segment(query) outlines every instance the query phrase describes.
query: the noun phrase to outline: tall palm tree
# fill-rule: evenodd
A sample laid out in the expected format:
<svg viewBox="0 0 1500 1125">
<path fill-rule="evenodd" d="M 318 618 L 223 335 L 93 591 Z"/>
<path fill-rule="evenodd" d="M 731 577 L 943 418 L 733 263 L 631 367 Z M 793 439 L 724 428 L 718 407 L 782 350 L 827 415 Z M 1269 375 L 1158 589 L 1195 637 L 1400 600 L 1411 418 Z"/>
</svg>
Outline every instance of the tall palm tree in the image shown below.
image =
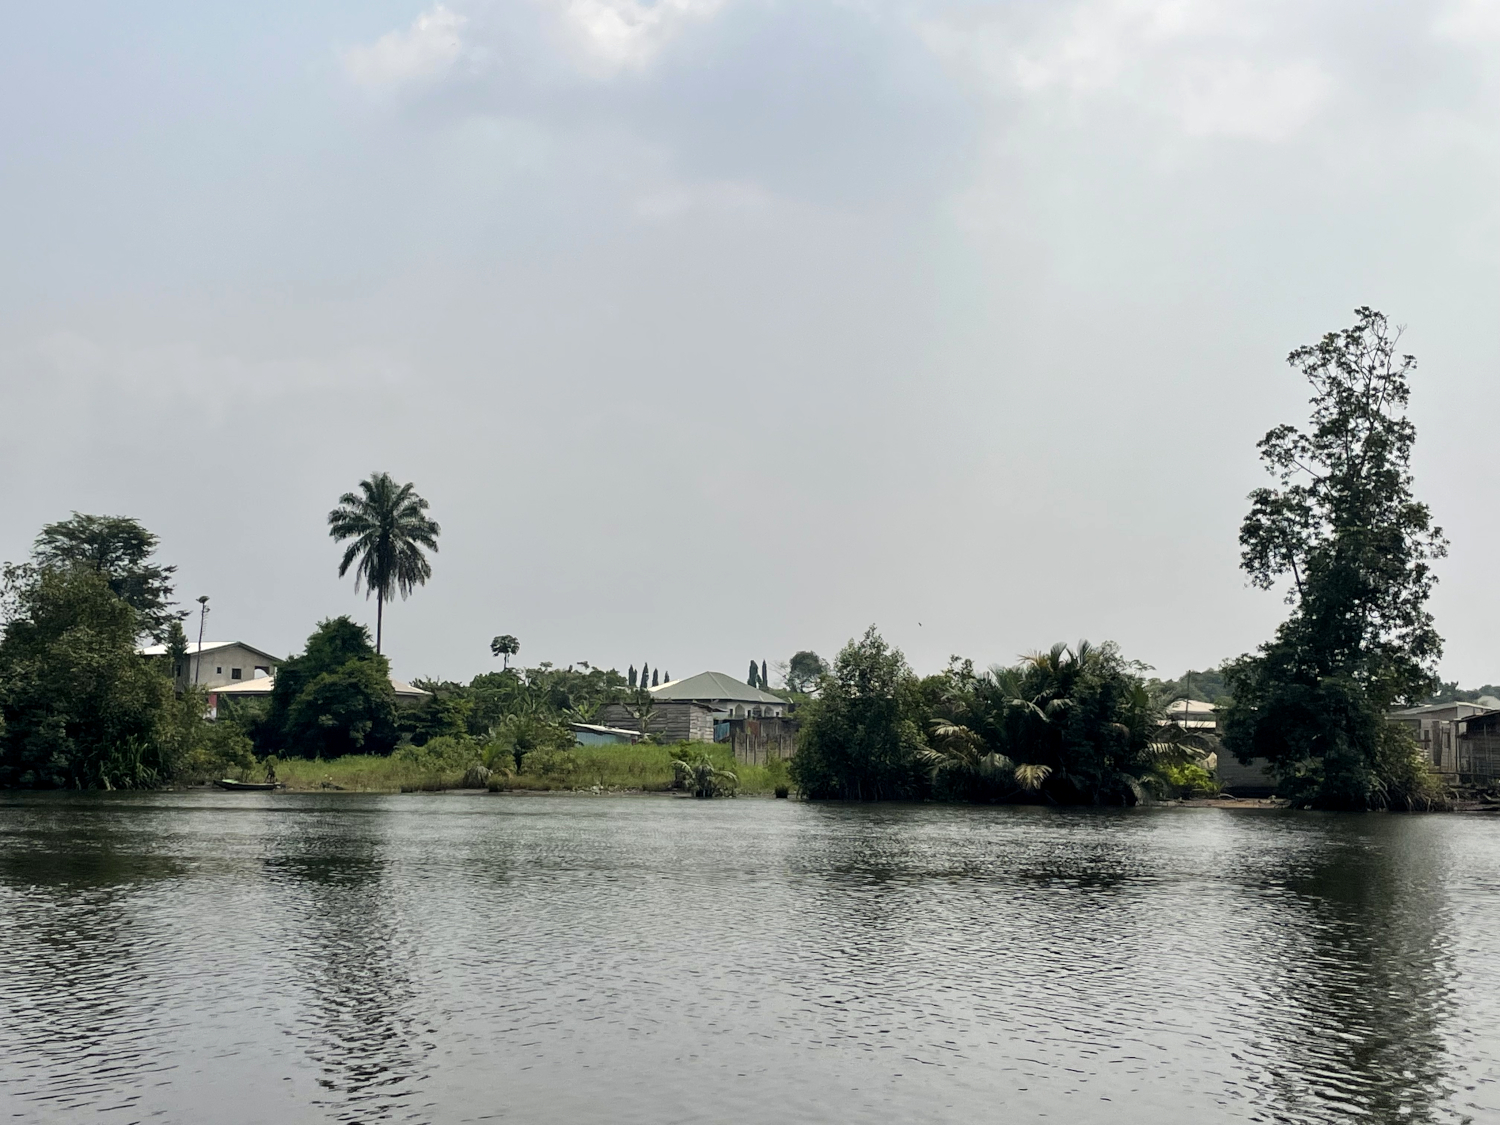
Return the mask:
<svg viewBox="0 0 1500 1125">
<path fill-rule="evenodd" d="M 429 503 L 417 494 L 410 482 L 399 486 L 388 473 L 378 472 L 360 482 L 359 492 L 346 492 L 328 518 L 330 536 L 337 541 L 352 540 L 346 550 L 338 571 L 340 578 L 355 564 L 356 591 L 363 582 L 368 594 L 377 595 L 377 655 L 381 650 L 383 604 L 399 592 L 403 599 L 431 576 L 431 567 L 422 549 L 436 550 L 440 526 L 424 514 Z"/>
</svg>

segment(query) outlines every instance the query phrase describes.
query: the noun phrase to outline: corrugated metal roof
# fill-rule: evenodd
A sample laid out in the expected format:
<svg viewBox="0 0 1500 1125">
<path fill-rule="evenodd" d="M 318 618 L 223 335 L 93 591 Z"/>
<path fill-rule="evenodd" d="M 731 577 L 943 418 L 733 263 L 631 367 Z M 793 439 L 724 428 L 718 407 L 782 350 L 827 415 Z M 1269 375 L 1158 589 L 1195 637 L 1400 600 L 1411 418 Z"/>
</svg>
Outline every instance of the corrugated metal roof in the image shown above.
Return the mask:
<svg viewBox="0 0 1500 1125">
<path fill-rule="evenodd" d="M 783 705 L 787 702 L 780 697 L 753 687 L 724 673 L 708 671 L 680 680 L 672 681 L 650 690 L 654 699 L 662 701 L 730 702 Z"/>
</svg>

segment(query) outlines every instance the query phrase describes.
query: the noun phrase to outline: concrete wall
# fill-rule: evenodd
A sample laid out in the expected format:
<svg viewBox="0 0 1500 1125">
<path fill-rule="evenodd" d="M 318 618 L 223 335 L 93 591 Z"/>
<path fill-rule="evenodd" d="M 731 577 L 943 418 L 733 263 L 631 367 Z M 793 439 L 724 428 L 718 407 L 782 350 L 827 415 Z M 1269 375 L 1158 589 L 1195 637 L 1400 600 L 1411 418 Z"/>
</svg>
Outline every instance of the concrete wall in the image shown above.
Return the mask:
<svg viewBox="0 0 1500 1125">
<path fill-rule="evenodd" d="M 190 641 L 185 679 L 188 684 L 194 683 L 194 667 L 197 663 L 197 686 L 209 688 L 255 679 L 257 667 L 264 669 L 274 675 L 276 664 L 265 657 L 237 644 L 202 652 L 201 657 L 193 651 L 193 645 Z M 236 669 L 240 671 L 237 679 L 234 674 Z"/>
<path fill-rule="evenodd" d="M 797 732 L 800 726 L 798 720 L 780 717 L 729 719 L 728 724 L 728 741 L 733 750 L 736 760 L 748 764 L 763 765 L 771 759 L 789 758 L 795 753 Z"/>
<path fill-rule="evenodd" d="M 1275 781 L 1264 772 L 1268 763 L 1262 758 L 1253 759 L 1250 765 L 1243 765 L 1232 755 L 1222 750 L 1218 751 L 1216 775 L 1226 791 L 1237 796 L 1270 796 L 1274 791 Z"/>
</svg>

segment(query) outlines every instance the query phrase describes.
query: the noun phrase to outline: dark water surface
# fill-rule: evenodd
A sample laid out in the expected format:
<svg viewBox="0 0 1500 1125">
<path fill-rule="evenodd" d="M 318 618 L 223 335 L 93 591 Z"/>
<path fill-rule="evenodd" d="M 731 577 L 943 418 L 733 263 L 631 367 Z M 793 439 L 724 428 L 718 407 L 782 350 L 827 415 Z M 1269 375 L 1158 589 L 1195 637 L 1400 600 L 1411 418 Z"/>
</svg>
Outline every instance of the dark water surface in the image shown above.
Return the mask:
<svg viewBox="0 0 1500 1125">
<path fill-rule="evenodd" d="M 1500 821 L 1476 816 L 1341 816 L 1249 810 L 1163 809 L 1111 813 L 935 807 L 821 807 L 790 802 L 466 795 L 366 796 L 190 793 L 141 796 L 0 796 L 0 1116 L 39 1122 L 738 1122 L 917 1122 L 1500 1121 Z"/>
</svg>

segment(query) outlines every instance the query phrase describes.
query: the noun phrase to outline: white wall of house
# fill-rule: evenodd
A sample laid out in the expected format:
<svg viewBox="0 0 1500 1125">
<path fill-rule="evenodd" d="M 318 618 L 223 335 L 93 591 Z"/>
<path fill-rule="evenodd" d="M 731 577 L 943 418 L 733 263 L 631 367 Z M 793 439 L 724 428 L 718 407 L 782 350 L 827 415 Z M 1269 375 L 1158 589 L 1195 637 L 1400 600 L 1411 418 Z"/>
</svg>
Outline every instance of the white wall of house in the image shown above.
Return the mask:
<svg viewBox="0 0 1500 1125">
<path fill-rule="evenodd" d="M 190 641 L 186 672 L 186 681 L 207 689 L 252 679 L 259 675 L 274 675 L 275 663 L 262 654 L 238 644 L 206 650 L 200 655 L 194 651 L 195 646 Z"/>
</svg>

